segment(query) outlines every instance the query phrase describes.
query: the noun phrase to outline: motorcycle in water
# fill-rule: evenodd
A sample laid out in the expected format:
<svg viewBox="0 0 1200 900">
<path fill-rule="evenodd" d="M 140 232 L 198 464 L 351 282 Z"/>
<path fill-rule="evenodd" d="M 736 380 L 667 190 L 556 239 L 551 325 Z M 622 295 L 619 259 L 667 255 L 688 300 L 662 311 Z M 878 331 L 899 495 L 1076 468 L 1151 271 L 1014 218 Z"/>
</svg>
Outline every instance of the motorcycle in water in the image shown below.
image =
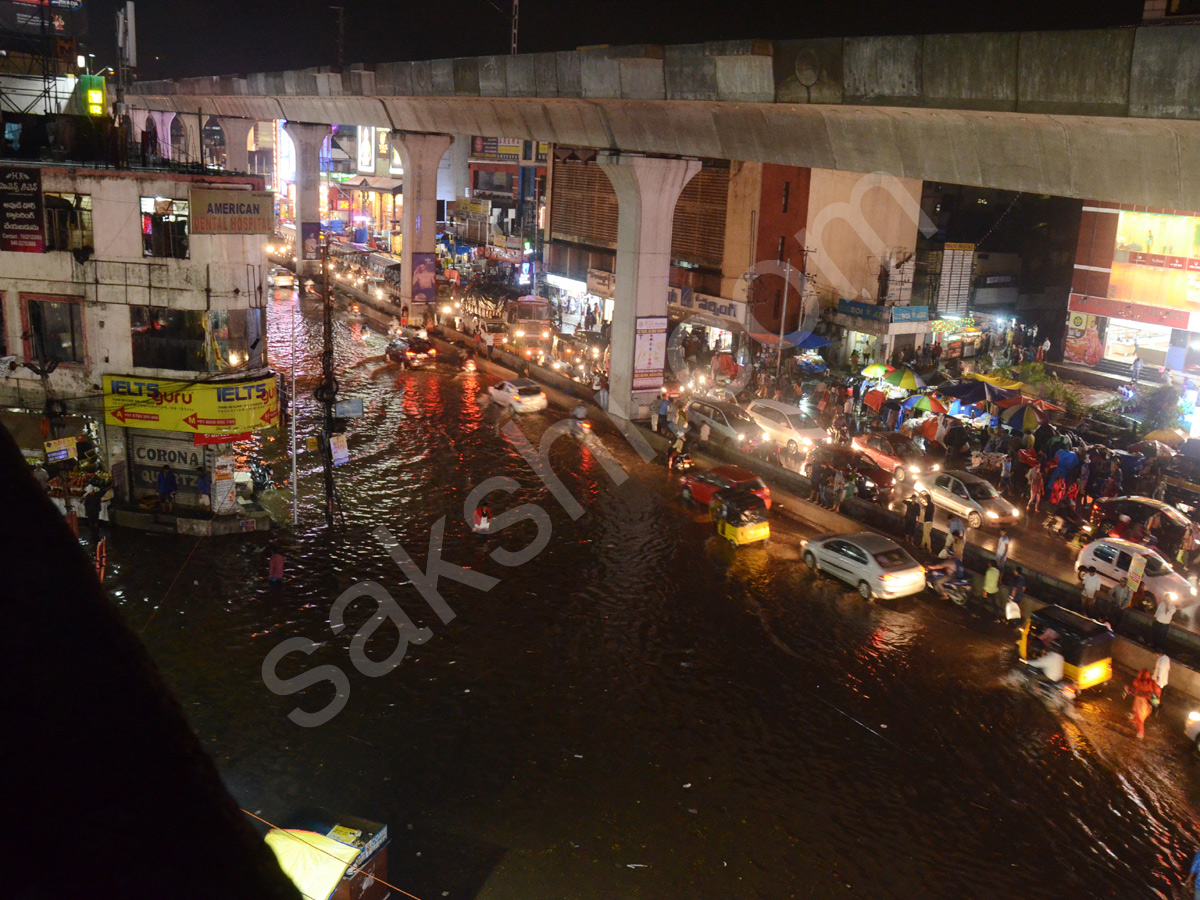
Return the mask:
<svg viewBox="0 0 1200 900">
<path fill-rule="evenodd" d="M 971 594 L 972 584 L 968 576 L 957 577 L 946 574 L 933 573 L 930 585 L 931 589 L 941 597 L 949 599 L 960 607 L 966 606 Z"/>
<path fill-rule="evenodd" d="M 584 440 L 592 434 L 592 424 L 585 419 L 579 418 L 575 418 L 571 420 L 571 434 L 580 440 Z"/>
</svg>

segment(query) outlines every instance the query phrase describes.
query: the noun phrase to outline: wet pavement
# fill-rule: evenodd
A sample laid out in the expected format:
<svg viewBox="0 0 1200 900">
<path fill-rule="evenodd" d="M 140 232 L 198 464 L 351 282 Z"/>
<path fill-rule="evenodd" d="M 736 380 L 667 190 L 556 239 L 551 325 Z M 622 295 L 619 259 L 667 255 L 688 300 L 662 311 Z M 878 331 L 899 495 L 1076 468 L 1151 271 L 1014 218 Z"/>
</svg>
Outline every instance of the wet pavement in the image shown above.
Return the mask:
<svg viewBox="0 0 1200 900">
<path fill-rule="evenodd" d="M 1134 741 L 1119 681 L 1079 702 L 1072 718 L 1056 714 L 1007 678 L 1015 657 L 1013 629 L 926 596 L 867 604 L 851 589 L 812 575 L 799 560 L 807 526 L 776 515 L 770 544 L 734 550 L 714 538 L 704 510 L 683 503 L 674 480 L 608 435 L 604 443 L 629 476 L 616 486 L 591 450 L 566 436 L 549 451 L 553 469 L 583 510 L 573 519 L 503 433 L 495 410 L 480 407 L 486 378 L 443 371 L 404 372 L 382 361 L 384 339 L 353 320 L 338 318 L 335 343 L 343 396 L 363 396 L 366 415 L 350 429 L 350 463 L 336 472 L 346 529 L 323 526 L 319 453 L 300 451 L 300 528 L 282 540 L 287 561 L 285 585 L 267 585 L 266 537 L 195 539 L 119 531 L 110 539 L 108 586 L 156 659 L 241 805 L 274 821 L 301 806 L 320 805 L 391 824 L 390 880 L 421 898 L 798 897 L 1176 897 L 1199 838 L 1200 759 L 1181 735 L 1183 704 L 1166 704 L 1143 742 Z M 373 599 L 355 600 L 338 635 L 328 622 L 337 595 L 365 579 L 382 585 L 430 636 L 389 673 L 367 678 L 352 663 L 353 635 L 376 611 Z M 502 474 L 519 485 L 511 496 L 491 495 L 496 511 L 536 503 L 550 521 L 548 543 L 529 563 L 507 568 L 489 554 L 530 545 L 538 527 L 523 520 L 490 537 L 474 536 L 463 521 L 463 502 L 475 485 Z M 384 525 L 424 570 L 432 528 L 444 519 L 443 559 L 499 580 L 488 592 L 441 577 L 437 587 L 454 617 L 444 623 L 370 532 Z M 299 635 L 319 644 L 312 654 L 292 653 L 277 668 L 282 679 L 334 665 L 348 677 L 349 693 L 342 713 L 318 728 L 300 728 L 287 718 L 290 710 L 322 710 L 335 696 L 328 680 L 283 697 L 263 686 L 262 661 L 279 642 Z M 315 433 L 316 308 L 300 324 L 300 437 Z M 272 365 L 291 372 L 291 301 L 283 298 L 270 311 Z M 385 622 L 365 645 L 367 658 L 383 661 L 397 646 L 396 628 Z M 553 410 L 515 420 L 534 447 L 556 419 Z M 257 447 L 284 476 L 287 438 L 280 434 Z"/>
</svg>

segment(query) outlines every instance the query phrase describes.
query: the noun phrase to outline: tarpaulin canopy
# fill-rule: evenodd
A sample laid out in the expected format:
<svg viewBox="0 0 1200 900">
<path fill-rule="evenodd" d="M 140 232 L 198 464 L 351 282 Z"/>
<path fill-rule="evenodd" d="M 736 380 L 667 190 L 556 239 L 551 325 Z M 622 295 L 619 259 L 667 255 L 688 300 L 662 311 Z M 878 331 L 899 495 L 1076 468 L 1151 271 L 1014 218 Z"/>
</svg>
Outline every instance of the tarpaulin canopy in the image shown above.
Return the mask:
<svg viewBox="0 0 1200 900">
<path fill-rule="evenodd" d="M 801 350 L 814 350 L 832 344 L 830 340 L 801 329 L 784 335 L 782 342 Z M 764 345 L 773 346 L 780 344 L 780 337 L 774 334 L 758 333 L 751 332 L 750 336 Z"/>
<path fill-rule="evenodd" d="M 862 403 L 878 412 L 888 396 L 884 392 L 877 390 L 870 390 L 862 397 Z"/>
<path fill-rule="evenodd" d="M 327 900 L 337 888 L 349 866 L 360 855 L 361 849 L 311 831 L 273 829 L 265 836 L 265 841 L 275 854 L 283 871 L 305 897 L 314 900 Z"/>
<path fill-rule="evenodd" d="M 937 388 L 938 392 L 944 396 L 960 400 L 965 404 L 974 404 L 987 401 L 992 402 L 1008 399 L 1014 396 L 1020 397 L 1019 393 L 1015 394 L 1011 391 L 994 386 L 989 383 L 976 380 L 966 380 L 942 385 Z"/>
<path fill-rule="evenodd" d="M 963 378 L 984 382 L 998 388 L 1008 391 L 1020 391 L 1024 386 L 1023 382 L 1002 378 L 998 376 L 981 374 L 968 374 Z"/>
<path fill-rule="evenodd" d="M 1001 399 L 994 401 L 999 408 L 1006 409 L 1019 405 L 1024 402 L 1029 403 L 1039 409 L 1045 411 L 1063 411 L 1064 408 L 1056 405 L 1048 401 L 1038 398 L 1027 398 L 1019 394 L 1008 398 Z"/>
</svg>

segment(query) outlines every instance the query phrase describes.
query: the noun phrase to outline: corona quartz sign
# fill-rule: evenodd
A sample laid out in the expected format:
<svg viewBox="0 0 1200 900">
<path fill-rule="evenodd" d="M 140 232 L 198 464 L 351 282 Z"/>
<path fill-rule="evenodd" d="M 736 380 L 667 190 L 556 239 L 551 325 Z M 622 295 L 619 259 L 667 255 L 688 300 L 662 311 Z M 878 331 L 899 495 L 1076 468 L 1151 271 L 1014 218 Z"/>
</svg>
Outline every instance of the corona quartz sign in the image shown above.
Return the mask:
<svg viewBox="0 0 1200 900">
<path fill-rule="evenodd" d="M 157 379 L 106 375 L 103 379 L 105 422 L 109 425 L 195 434 L 236 435 L 278 425 L 280 412 L 275 377 L 246 382 L 200 383 L 178 382 Z"/>
<path fill-rule="evenodd" d="M 190 198 L 190 232 L 194 234 L 275 234 L 274 194 L 267 192 L 229 191 L 193 189 Z"/>
</svg>

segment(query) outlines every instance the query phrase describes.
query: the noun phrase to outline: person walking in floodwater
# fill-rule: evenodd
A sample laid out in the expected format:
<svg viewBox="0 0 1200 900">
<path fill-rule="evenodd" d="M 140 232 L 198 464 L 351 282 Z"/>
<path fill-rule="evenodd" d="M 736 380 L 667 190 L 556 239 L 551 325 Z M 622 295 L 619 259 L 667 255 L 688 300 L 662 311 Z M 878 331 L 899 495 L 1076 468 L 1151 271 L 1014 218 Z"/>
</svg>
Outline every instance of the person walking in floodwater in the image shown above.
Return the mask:
<svg viewBox="0 0 1200 900">
<path fill-rule="evenodd" d="M 1133 696 L 1133 706 L 1131 717 L 1135 723 L 1138 739 L 1144 739 L 1144 724 L 1161 695 L 1161 690 L 1149 669 L 1142 669 L 1134 680 L 1131 686 L 1126 689 L 1126 694 Z"/>
</svg>

